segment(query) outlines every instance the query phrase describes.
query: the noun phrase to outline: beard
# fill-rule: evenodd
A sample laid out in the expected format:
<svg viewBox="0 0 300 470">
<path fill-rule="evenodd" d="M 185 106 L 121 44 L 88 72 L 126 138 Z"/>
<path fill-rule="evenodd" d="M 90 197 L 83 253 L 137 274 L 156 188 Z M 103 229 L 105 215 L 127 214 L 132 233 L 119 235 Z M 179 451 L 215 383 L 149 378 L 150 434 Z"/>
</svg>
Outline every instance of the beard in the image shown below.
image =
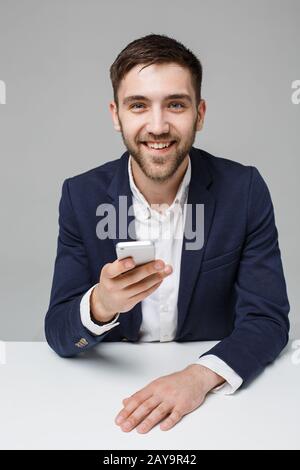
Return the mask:
<svg viewBox="0 0 300 470">
<path fill-rule="evenodd" d="M 134 143 L 127 138 L 123 131 L 121 121 L 119 120 L 122 137 L 125 146 L 132 157 L 139 166 L 145 176 L 155 182 L 164 183 L 174 175 L 188 154 L 195 140 L 196 132 L 197 119 L 196 119 L 189 135 L 183 140 L 179 140 L 166 135 L 161 135 L 152 139 L 159 142 L 159 138 L 164 141 L 172 141 L 176 140 L 171 149 L 164 155 L 157 155 L 144 145 L 140 140 L 138 144 Z M 151 140 L 150 138 L 146 140 Z"/>
</svg>

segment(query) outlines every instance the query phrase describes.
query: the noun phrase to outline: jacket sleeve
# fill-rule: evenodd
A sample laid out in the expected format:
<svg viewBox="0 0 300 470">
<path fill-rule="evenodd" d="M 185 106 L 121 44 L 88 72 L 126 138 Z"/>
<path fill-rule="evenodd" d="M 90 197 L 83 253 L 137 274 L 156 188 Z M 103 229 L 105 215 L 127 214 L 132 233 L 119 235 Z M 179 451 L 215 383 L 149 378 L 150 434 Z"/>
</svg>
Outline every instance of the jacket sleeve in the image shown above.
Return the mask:
<svg viewBox="0 0 300 470">
<path fill-rule="evenodd" d="M 278 242 L 278 233 L 276 228 L 272 200 L 267 186 L 259 172 L 255 167 L 250 167 L 251 175 L 249 190 L 247 213 L 247 225 L 245 241 L 234 287 L 235 303 L 235 322 L 233 332 L 200 357 L 209 354 L 214 354 L 227 363 L 244 381 L 243 385 L 255 377 L 270 363 L 276 358 L 288 342 L 289 326 L 288 314 L 290 309 Z"/>
<path fill-rule="evenodd" d="M 84 245 L 80 235 L 77 223 L 71 201 L 69 189 L 69 178 L 63 182 L 62 193 L 59 206 L 59 231 L 57 243 L 57 249 L 49 307 L 45 319 L 45 335 L 48 343 L 53 350 L 59 355 L 63 357 L 70 357 L 91 348 L 101 342 L 109 332 L 106 332 L 99 336 L 93 335 L 83 324 L 81 320 L 80 309 L 81 300 L 84 295 L 90 288 L 94 284 L 90 277 L 89 267 Z"/>
</svg>

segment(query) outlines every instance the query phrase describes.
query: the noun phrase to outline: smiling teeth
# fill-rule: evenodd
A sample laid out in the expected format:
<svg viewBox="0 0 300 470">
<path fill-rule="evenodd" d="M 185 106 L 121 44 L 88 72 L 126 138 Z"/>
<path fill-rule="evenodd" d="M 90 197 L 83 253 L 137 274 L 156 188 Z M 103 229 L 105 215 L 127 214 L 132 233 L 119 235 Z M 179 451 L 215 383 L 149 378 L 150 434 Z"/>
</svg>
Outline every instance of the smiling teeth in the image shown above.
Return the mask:
<svg viewBox="0 0 300 470">
<path fill-rule="evenodd" d="M 151 144 L 153 143 L 147 143 L 148 147 L 156 149 L 161 149 L 167 147 L 169 147 L 171 143 L 171 142 L 169 143 L 157 143 Z"/>
</svg>

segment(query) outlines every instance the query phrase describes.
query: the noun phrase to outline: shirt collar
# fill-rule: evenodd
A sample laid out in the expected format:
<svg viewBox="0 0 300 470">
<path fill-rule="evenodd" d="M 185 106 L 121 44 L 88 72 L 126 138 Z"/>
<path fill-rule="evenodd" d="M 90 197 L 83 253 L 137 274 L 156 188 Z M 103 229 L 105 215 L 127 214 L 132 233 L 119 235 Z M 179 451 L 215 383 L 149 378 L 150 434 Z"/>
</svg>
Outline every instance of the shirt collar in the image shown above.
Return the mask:
<svg viewBox="0 0 300 470">
<path fill-rule="evenodd" d="M 128 171 L 130 187 L 134 197 L 139 204 L 140 210 L 140 215 L 144 218 L 149 218 L 150 215 L 158 212 L 152 209 L 147 201 L 136 185 L 133 178 L 131 166 L 132 157 L 129 154 L 128 165 Z M 174 200 L 167 210 L 168 211 L 173 211 L 176 205 L 179 204 L 181 205 L 181 209 L 183 210 L 187 195 L 190 181 L 191 177 L 191 164 L 190 157 L 188 154 L 188 165 L 175 197 Z"/>
</svg>

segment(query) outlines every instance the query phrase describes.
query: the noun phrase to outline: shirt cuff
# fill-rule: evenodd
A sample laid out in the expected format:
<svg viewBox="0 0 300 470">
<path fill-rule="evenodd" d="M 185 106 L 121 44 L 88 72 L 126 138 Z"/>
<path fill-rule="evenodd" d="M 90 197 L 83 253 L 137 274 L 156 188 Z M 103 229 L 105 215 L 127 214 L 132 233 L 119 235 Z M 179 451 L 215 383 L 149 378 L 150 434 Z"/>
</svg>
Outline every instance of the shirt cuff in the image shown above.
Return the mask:
<svg viewBox="0 0 300 470">
<path fill-rule="evenodd" d="M 227 381 L 210 391 L 214 393 L 219 393 L 227 395 L 233 394 L 243 383 L 243 379 L 229 366 L 222 360 L 218 357 L 212 354 L 208 354 L 198 359 L 194 364 L 199 364 L 204 366 L 208 368 L 222 377 Z"/>
<path fill-rule="evenodd" d="M 119 317 L 120 313 L 118 313 L 112 321 L 104 325 L 98 325 L 91 320 L 90 309 L 90 296 L 94 288 L 97 284 L 93 285 L 83 296 L 80 303 L 80 313 L 81 321 L 85 328 L 86 328 L 92 333 L 97 336 L 102 334 L 108 331 L 116 326 L 120 324 L 120 322 L 116 322 Z"/>
</svg>

